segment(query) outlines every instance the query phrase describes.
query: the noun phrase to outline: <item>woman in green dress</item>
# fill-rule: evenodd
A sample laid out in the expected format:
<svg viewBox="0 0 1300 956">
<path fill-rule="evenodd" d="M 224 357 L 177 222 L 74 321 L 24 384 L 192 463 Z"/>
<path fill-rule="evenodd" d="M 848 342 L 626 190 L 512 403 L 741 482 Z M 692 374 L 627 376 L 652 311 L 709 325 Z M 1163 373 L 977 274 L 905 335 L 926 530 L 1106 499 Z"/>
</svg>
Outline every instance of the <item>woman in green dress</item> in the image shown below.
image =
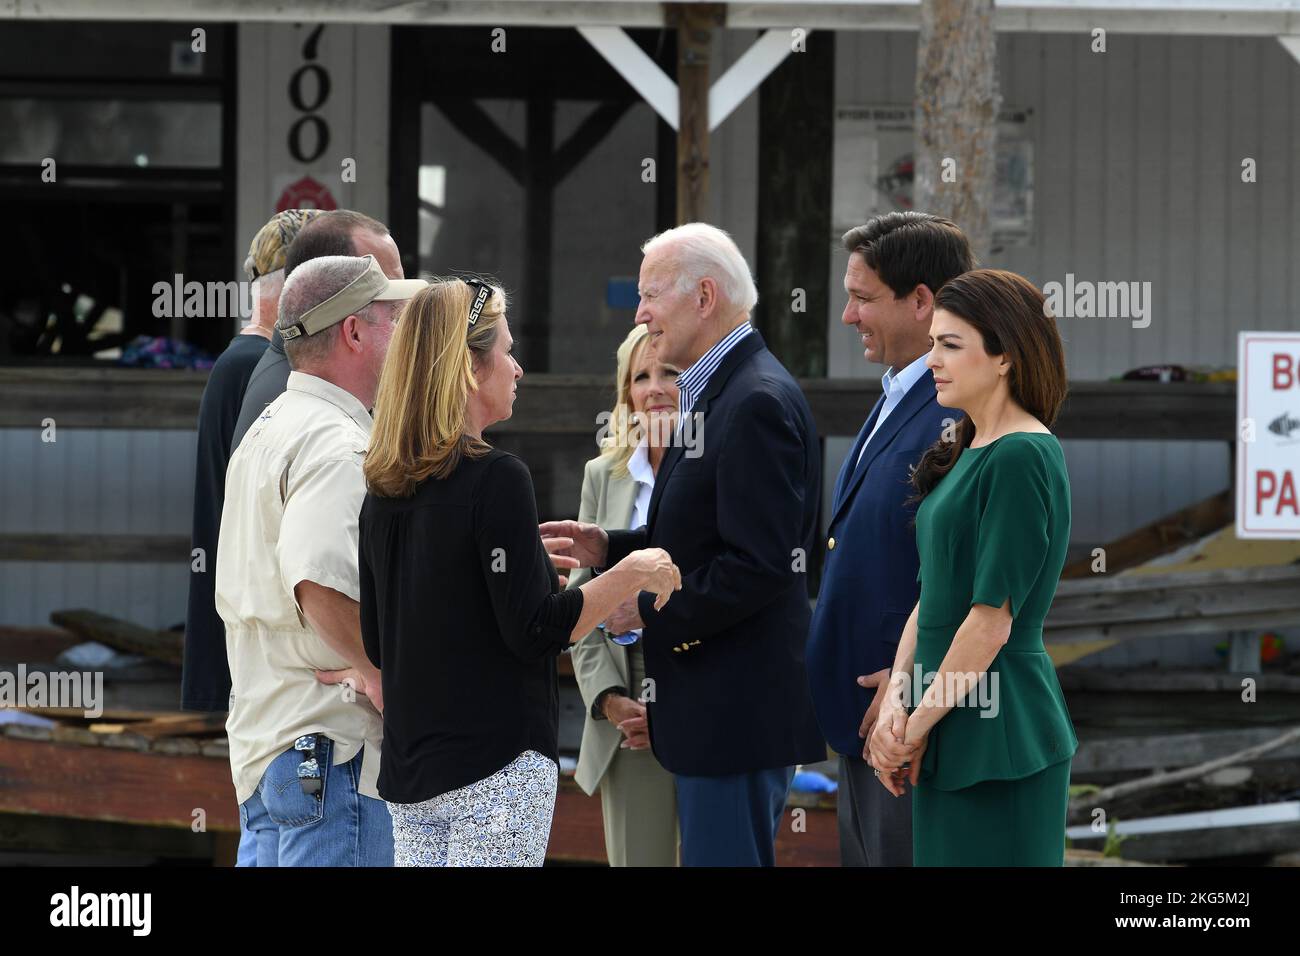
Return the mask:
<svg viewBox="0 0 1300 956">
<path fill-rule="evenodd" d="M 1067 391 L 1061 336 L 1039 290 L 1021 276 L 998 270 L 976 270 L 948 281 L 936 295 L 929 358 L 939 403 L 965 413 L 956 423 L 955 440 L 937 442 L 919 461 L 912 479 L 921 502 L 915 520 L 922 592 L 901 637 L 886 697 L 868 744 L 868 756 L 883 786 L 898 797 L 905 782 L 913 786 L 914 863 L 918 866 L 1060 866 L 1063 862 L 1070 764 L 1077 742 L 1053 664 L 1043 648 L 1042 629 L 1064 562 L 1070 531 L 1070 489 L 1061 446 L 1050 430 Z"/>
</svg>

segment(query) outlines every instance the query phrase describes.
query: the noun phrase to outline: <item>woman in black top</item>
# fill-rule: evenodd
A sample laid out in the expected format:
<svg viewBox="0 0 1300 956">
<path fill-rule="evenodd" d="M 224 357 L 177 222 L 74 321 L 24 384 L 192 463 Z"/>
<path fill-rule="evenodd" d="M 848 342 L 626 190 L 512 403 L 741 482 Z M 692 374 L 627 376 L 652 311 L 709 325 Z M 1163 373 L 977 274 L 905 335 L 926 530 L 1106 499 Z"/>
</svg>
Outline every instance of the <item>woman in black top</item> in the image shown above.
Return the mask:
<svg viewBox="0 0 1300 956">
<path fill-rule="evenodd" d="M 556 796 L 558 699 L 555 657 L 639 589 L 655 591 L 660 605 L 680 586 L 680 573 L 662 549 L 641 550 L 577 589 L 564 591 L 539 535 L 534 493 L 528 469 L 518 458 L 492 448 L 482 438 L 483 428 L 510 417 L 521 369 L 512 356 L 503 291 L 484 283 L 455 280 L 434 283 L 410 300 L 395 328 L 377 393 L 374 426 L 365 466 L 368 493 L 360 514 L 361 629 L 367 653 L 382 675 L 385 710 L 379 789 L 393 816 L 396 865 L 542 865 Z"/>
</svg>

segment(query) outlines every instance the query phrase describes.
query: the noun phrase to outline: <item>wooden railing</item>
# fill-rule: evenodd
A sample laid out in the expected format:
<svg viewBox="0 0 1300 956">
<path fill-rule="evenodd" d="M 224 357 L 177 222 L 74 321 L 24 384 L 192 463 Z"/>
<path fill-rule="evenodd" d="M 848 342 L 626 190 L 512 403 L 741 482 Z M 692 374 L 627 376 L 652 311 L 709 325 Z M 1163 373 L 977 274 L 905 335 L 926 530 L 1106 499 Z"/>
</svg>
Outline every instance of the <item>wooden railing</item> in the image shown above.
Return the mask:
<svg viewBox="0 0 1300 956">
<path fill-rule="evenodd" d="M 194 429 L 206 372 L 66 367 L 0 367 L 0 428 L 40 428 L 42 420 L 52 417 L 60 428 Z M 1074 381 L 1055 431 L 1063 439 L 1193 440 L 1232 441 L 1235 435 L 1235 386 L 1230 383 L 1173 383 Z M 608 375 L 535 374 L 522 378 L 513 418 L 494 429 L 500 434 L 595 434 L 597 415 L 611 404 L 612 388 Z M 800 381 L 822 437 L 855 435 L 881 391 L 878 379 L 806 379 Z"/>
</svg>

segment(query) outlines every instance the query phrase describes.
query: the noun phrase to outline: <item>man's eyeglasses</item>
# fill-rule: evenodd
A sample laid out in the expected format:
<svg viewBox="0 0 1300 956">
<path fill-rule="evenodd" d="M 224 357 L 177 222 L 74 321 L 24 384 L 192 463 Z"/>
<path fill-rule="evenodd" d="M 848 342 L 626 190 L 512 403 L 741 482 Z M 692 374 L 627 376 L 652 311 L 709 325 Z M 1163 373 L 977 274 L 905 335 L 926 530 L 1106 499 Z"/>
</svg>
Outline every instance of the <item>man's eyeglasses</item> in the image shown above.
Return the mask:
<svg viewBox="0 0 1300 956">
<path fill-rule="evenodd" d="M 469 278 L 462 280 L 474 290 L 476 294 L 469 315 L 468 324 L 470 328 L 474 327 L 480 316 L 482 310 L 492 293 L 492 288 L 482 280 L 475 278 Z"/>
</svg>

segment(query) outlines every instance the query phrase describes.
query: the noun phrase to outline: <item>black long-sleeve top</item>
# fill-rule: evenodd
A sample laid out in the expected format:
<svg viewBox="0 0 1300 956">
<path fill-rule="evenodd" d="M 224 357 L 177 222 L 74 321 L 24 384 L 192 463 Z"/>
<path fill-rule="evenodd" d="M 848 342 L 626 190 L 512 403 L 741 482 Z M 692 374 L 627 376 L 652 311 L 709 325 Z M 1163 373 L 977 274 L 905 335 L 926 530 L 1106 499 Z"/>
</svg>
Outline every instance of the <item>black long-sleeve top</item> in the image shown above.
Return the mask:
<svg viewBox="0 0 1300 956">
<path fill-rule="evenodd" d="M 225 625 L 215 607 L 215 569 L 228 463 L 236 444 L 232 437 L 245 392 L 258 361 L 268 348 L 268 340 L 257 334 L 237 334 L 214 364 L 202 395 L 199 413 L 192 528 L 192 547 L 205 550 L 204 571 L 192 571 L 189 578 L 182 675 L 181 709 L 200 711 L 225 711 L 230 701 L 231 679 L 227 656 Z"/>
<path fill-rule="evenodd" d="M 367 495 L 360 514 L 359 556 L 362 636 L 368 657 L 382 671 L 384 736 L 378 786 L 381 797 L 397 803 L 417 803 L 486 778 L 529 749 L 557 760 L 558 691 L 555 663 L 582 611 L 583 594 L 577 589 L 558 591 L 558 578 L 539 536 L 533 484 L 525 464 L 514 456 L 494 449 L 481 458 L 463 460 L 448 478 L 425 480 L 409 499 Z"/>
</svg>

